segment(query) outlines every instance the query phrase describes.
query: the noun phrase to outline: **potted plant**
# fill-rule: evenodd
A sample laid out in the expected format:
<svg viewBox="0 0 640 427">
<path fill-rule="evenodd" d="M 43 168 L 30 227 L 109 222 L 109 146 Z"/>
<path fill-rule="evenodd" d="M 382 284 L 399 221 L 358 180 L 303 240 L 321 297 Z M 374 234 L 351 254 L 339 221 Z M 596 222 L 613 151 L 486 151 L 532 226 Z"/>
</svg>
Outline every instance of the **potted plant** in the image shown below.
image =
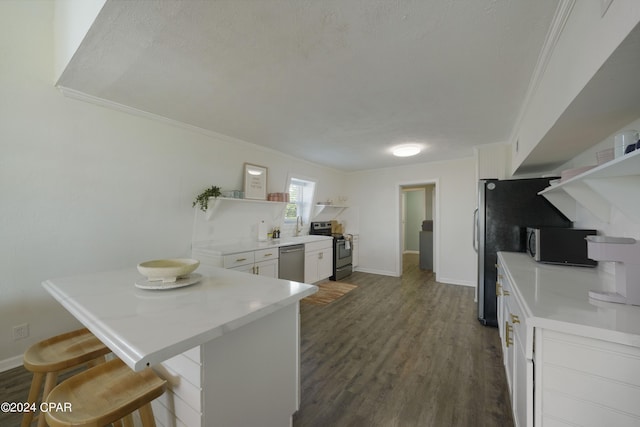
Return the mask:
<svg viewBox="0 0 640 427">
<path fill-rule="evenodd" d="M 199 194 L 196 198 L 192 204 L 192 207 L 194 207 L 198 204 L 203 212 L 207 212 L 209 198 L 212 197 L 216 198 L 221 195 L 220 187 L 216 186 L 212 186 Z"/>
</svg>

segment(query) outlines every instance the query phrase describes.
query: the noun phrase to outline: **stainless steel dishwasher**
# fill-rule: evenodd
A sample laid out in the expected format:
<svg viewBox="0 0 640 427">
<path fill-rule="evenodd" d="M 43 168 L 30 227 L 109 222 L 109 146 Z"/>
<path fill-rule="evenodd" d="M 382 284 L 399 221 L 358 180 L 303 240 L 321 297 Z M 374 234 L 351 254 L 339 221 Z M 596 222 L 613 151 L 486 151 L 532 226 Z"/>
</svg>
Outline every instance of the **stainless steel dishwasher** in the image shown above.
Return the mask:
<svg viewBox="0 0 640 427">
<path fill-rule="evenodd" d="M 300 282 L 304 282 L 304 244 L 282 246 L 279 250 L 279 279 L 291 280 Z"/>
</svg>

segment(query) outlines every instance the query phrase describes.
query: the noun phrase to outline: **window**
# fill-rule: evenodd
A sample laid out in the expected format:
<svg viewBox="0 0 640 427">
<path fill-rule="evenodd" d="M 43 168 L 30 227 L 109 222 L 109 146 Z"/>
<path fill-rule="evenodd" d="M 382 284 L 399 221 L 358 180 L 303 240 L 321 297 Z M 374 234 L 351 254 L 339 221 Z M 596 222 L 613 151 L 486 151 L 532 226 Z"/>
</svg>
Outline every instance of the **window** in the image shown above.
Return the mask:
<svg viewBox="0 0 640 427">
<path fill-rule="evenodd" d="M 305 179 L 291 177 L 289 181 L 289 202 L 286 207 L 285 212 L 285 222 L 296 222 L 298 216 L 302 217 L 302 219 L 306 224 L 310 216 L 313 201 L 315 186 L 315 182 Z"/>
</svg>

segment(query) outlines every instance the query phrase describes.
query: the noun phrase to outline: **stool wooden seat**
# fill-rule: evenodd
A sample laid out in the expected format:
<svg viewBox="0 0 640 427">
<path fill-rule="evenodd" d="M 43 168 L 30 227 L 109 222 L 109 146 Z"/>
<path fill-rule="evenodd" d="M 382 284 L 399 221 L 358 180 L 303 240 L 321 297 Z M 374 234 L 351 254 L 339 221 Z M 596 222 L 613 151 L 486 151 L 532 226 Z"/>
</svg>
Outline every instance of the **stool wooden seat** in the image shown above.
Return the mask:
<svg viewBox="0 0 640 427">
<path fill-rule="evenodd" d="M 84 371 L 62 382 L 51 391 L 47 398 L 47 406 L 53 409 L 45 414 L 47 422 L 51 427 L 97 427 L 117 422 L 139 409 L 143 427 L 154 427 L 155 423 L 150 402 L 164 393 L 166 381 L 160 378 L 149 368 L 139 372 L 133 371 L 119 359 L 114 359 Z"/>
<path fill-rule="evenodd" d="M 56 384 L 59 373 L 66 370 L 86 363 L 104 361 L 103 356 L 111 351 L 87 329 L 83 328 L 56 336 L 39 342 L 33 345 L 25 352 L 23 360 L 24 367 L 34 373 L 27 401 L 36 406 L 43 379 L 46 377 L 43 393 L 43 401 Z M 22 427 L 30 426 L 34 416 L 34 412 L 25 412 L 22 421 Z M 38 426 L 45 426 L 44 417 L 39 417 Z"/>
</svg>

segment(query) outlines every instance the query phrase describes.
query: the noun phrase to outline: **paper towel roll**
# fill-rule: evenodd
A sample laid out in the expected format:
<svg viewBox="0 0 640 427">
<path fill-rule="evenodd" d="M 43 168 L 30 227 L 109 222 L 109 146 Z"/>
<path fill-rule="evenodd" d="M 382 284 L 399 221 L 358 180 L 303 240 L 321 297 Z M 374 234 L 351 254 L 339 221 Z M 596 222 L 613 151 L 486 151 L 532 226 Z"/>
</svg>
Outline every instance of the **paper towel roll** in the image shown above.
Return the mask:
<svg viewBox="0 0 640 427">
<path fill-rule="evenodd" d="M 258 241 L 266 241 L 267 239 L 267 226 L 264 220 L 261 220 L 258 225 Z"/>
</svg>

